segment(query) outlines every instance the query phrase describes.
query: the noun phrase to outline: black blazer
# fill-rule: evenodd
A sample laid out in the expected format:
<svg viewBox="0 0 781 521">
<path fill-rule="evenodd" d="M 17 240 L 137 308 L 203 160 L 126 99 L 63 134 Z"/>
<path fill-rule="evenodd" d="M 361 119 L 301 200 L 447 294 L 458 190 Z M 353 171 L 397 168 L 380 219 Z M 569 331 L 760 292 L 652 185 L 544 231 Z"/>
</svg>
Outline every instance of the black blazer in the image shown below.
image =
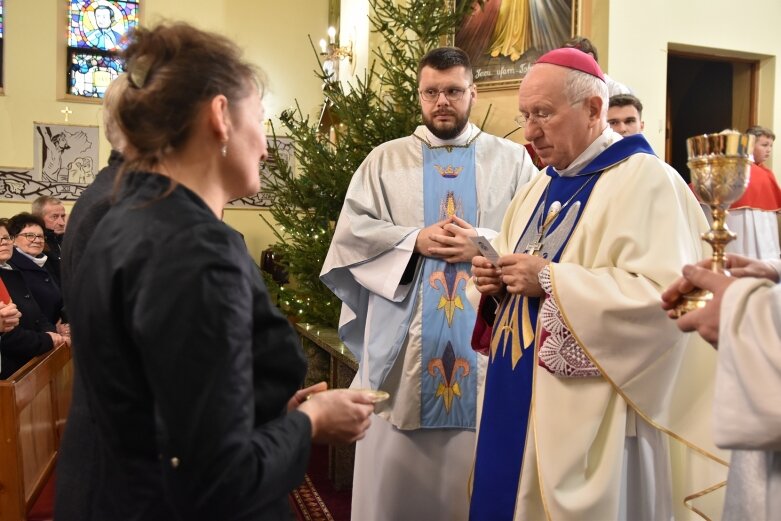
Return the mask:
<svg viewBox="0 0 781 521">
<path fill-rule="evenodd" d="M 286 405 L 304 379 L 306 362 L 293 328 L 271 302 L 257 268 L 239 234 L 220 221 L 198 196 L 180 184 L 170 192 L 169 180 L 161 175 L 131 174 L 126 189 L 98 225 L 67 285 L 76 374 L 81 374 L 85 396 L 73 398 L 86 401 L 95 422 L 96 457 L 81 472 L 96 475 L 89 508 L 72 518 L 81 520 L 210 521 L 289 520 L 287 494 L 302 481 L 309 457 L 311 425 L 307 416 L 297 410 L 287 414 Z M 69 490 L 77 476 L 58 474 L 58 487 Z M 62 445 L 62 454 L 80 447 Z"/>
<path fill-rule="evenodd" d="M 0 340 L 0 355 L 2 359 L 2 365 L 0 373 L 0 379 L 6 379 L 31 359 L 52 349 L 53 343 L 50 335 L 45 332 L 49 331 L 54 332 L 55 328 L 43 314 L 38 304 L 27 287 L 22 275 L 19 271 L 0 268 L 0 277 L 5 285 L 13 301 L 22 315 L 18 326 L 12 330 L 3 334 Z"/>
<path fill-rule="evenodd" d="M 23 253 L 14 248 L 9 264 L 21 273 L 31 293 L 38 303 L 42 312 L 51 323 L 56 324 L 63 316 L 63 301 L 60 289 L 51 273 L 45 267 L 40 267 Z"/>
</svg>

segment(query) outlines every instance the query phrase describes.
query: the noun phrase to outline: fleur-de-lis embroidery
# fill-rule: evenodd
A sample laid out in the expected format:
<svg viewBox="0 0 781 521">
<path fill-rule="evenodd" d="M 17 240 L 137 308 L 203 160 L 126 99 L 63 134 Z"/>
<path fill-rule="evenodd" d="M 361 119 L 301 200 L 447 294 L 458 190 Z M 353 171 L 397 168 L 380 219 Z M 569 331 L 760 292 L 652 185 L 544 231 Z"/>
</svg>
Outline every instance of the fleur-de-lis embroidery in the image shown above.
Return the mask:
<svg viewBox="0 0 781 521">
<path fill-rule="evenodd" d="M 451 342 L 448 341 L 441 358 L 430 360 L 428 366 L 428 374 L 437 379 L 437 372 L 439 372 L 442 381 L 438 386 L 436 393 L 437 398 L 442 397 L 446 411 L 449 412 L 454 399 L 461 396 L 461 388 L 458 381 L 470 374 L 470 367 L 468 361 L 463 358 L 456 358 Z"/>
<path fill-rule="evenodd" d="M 464 306 L 461 297 L 458 293 L 459 286 L 462 280 L 465 286 L 469 279 L 469 275 L 463 271 L 458 271 L 456 267 L 452 264 L 446 264 L 444 271 L 433 272 L 429 278 L 429 283 L 434 290 L 437 290 L 438 282 L 441 287 L 440 293 L 442 293 L 437 309 L 444 309 L 449 327 L 452 326 L 452 322 L 456 309 L 464 310 Z"/>
</svg>

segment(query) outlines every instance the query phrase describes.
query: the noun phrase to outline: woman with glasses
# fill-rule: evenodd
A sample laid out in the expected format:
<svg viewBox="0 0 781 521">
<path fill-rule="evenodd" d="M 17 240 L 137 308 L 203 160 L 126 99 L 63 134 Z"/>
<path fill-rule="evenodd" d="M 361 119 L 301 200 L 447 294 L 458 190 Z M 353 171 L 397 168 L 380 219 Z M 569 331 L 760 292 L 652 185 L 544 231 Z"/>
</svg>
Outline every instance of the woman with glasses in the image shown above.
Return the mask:
<svg viewBox="0 0 781 521">
<path fill-rule="evenodd" d="M 47 320 L 53 324 L 64 322 L 63 301 L 60 289 L 47 267 L 47 257 L 43 252 L 45 246 L 44 225 L 42 219 L 27 212 L 23 212 L 12 217 L 8 222 L 8 231 L 13 238 L 14 249 L 9 264 L 14 268 L 20 271 L 32 295 L 36 300 Z M 67 326 L 60 325 L 62 332 L 67 333 Z"/>
<path fill-rule="evenodd" d="M 20 271 L 13 269 L 8 263 L 13 251 L 13 239 L 8 232 L 8 219 L 0 219 L 0 285 L 0 294 L 4 288 L 8 294 L 0 296 L 0 300 L 6 303 L 14 302 L 22 315 L 18 326 L 10 331 L 3 333 L 0 348 L 2 356 L 2 364 L 0 372 L 0 379 L 6 379 L 31 359 L 52 349 L 53 347 L 69 340 L 67 337 L 56 332 L 55 327 L 43 314 L 36 300 L 32 295 Z"/>
</svg>

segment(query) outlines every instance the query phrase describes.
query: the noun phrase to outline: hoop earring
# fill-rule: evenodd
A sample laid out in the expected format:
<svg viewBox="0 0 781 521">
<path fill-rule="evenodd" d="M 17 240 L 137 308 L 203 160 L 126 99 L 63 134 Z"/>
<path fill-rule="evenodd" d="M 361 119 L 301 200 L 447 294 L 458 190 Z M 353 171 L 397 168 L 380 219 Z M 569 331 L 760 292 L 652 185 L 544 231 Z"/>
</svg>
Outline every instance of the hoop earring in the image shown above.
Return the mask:
<svg viewBox="0 0 781 521">
<path fill-rule="evenodd" d="M 223 158 L 227 157 L 228 145 L 227 141 L 223 143 L 221 149 L 221 155 Z"/>
</svg>

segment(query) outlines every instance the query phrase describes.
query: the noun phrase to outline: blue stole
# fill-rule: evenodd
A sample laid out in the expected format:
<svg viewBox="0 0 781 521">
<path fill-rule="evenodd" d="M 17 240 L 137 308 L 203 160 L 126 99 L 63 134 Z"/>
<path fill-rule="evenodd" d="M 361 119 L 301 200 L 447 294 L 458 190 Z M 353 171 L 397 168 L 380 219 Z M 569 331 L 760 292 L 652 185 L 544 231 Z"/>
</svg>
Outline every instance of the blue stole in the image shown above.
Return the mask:
<svg viewBox="0 0 781 521">
<path fill-rule="evenodd" d="M 477 369 L 475 352 L 471 349 L 470 340 L 477 313 L 466 298 L 465 287 L 471 272 L 471 264 L 467 262 L 452 264 L 433 257 L 424 257 L 421 280 L 422 288 L 422 325 L 421 428 L 451 428 L 474 429 L 476 420 Z M 423 185 L 425 226 L 432 225 L 454 214 L 472 224 L 476 224 L 477 206 L 475 164 L 475 146 L 431 149 L 423 144 Z"/>
<path fill-rule="evenodd" d="M 536 349 L 536 334 L 538 314 L 543 299 L 507 295 L 497 313 L 492 335 L 490 359 L 486 380 L 480 430 L 477 443 L 473 490 L 470 507 L 470 521 L 509 521 L 513 519 L 521 475 L 533 389 L 534 366 L 537 362 L 536 351 L 525 352 L 531 345 Z M 564 233 L 550 252 L 543 251 L 543 255 L 553 262 L 559 262 L 562 253 L 576 226 L 595 185 L 604 170 L 637 153 L 655 154 L 641 134 L 622 139 L 606 149 L 575 177 L 561 177 L 549 166 L 545 173 L 551 178 L 548 187 L 536 205 L 534 212 L 515 248 L 515 253 L 523 253 L 535 238 L 542 221 L 534 217 L 546 217 L 554 200 L 566 205 L 547 228 L 543 238 L 552 237 L 563 222 Z"/>
</svg>

